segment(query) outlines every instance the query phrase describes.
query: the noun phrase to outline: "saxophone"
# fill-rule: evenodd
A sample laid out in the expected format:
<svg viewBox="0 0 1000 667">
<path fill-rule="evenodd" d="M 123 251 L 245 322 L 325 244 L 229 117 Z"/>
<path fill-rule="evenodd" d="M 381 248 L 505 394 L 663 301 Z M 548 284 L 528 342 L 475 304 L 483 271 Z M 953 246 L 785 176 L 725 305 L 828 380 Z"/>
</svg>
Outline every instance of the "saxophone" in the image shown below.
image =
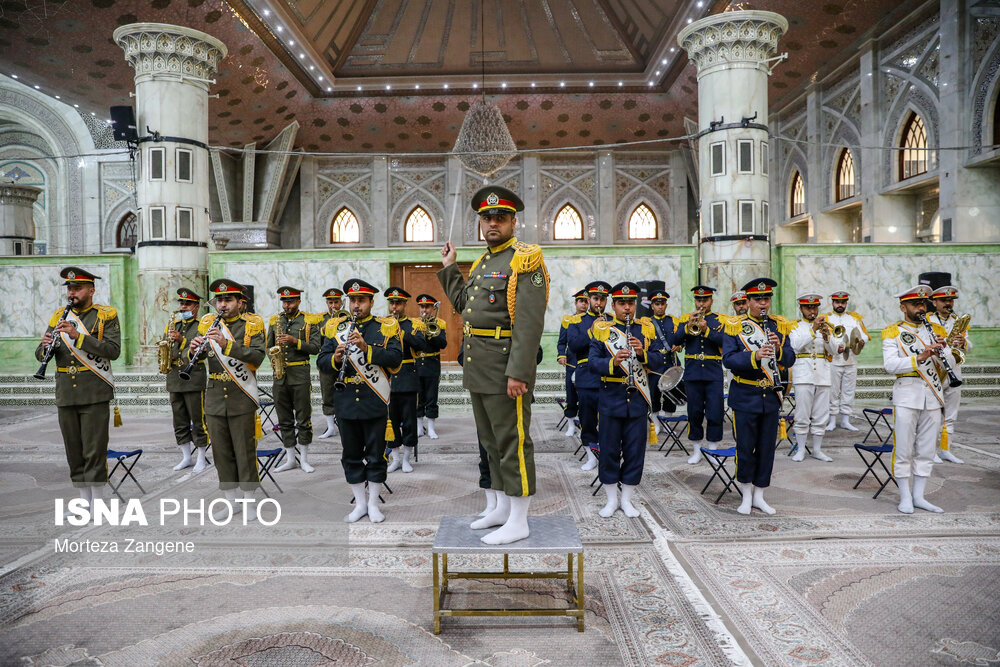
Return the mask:
<svg viewBox="0 0 1000 667">
<path fill-rule="evenodd" d="M 158 369 L 160 374 L 167 374 L 171 371 L 173 363 L 172 356 L 172 342 L 169 337 L 169 332 L 179 320 L 178 316 L 179 311 L 173 314 L 164 334 L 162 338 L 157 343 L 157 353 Z"/>
<path fill-rule="evenodd" d="M 273 371 L 273 377 L 278 380 L 284 379 L 286 364 L 285 352 L 283 346 L 276 341 L 283 333 L 281 316 L 279 316 L 275 326 L 275 338 L 276 344 L 267 350 L 271 363 Z"/>
<path fill-rule="evenodd" d="M 959 364 L 964 363 L 966 350 L 967 345 L 965 335 L 971 324 L 971 314 L 966 314 L 958 317 L 947 339 L 947 343 L 955 356 Z"/>
</svg>

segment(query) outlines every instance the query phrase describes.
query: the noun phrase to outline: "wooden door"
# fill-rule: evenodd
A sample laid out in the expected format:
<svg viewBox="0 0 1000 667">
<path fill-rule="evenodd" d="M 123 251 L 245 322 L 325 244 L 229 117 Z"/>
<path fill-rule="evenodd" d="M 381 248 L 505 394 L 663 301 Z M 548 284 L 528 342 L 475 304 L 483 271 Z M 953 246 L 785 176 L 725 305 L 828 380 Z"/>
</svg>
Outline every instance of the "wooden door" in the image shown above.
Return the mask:
<svg viewBox="0 0 1000 667">
<path fill-rule="evenodd" d="M 441 286 L 436 274 L 441 267 L 440 264 L 391 264 L 390 269 L 390 277 L 392 284 L 403 288 L 413 296 L 407 303 L 406 314 L 411 317 L 419 317 L 419 309 L 416 304 L 416 297 L 422 293 L 427 293 L 441 301 L 439 317 L 446 322 L 448 345 L 442 352 L 442 361 L 455 362 L 459 351 L 462 323 L 460 314 L 454 311 Z M 472 263 L 458 263 L 463 276 L 468 276 Z"/>
</svg>

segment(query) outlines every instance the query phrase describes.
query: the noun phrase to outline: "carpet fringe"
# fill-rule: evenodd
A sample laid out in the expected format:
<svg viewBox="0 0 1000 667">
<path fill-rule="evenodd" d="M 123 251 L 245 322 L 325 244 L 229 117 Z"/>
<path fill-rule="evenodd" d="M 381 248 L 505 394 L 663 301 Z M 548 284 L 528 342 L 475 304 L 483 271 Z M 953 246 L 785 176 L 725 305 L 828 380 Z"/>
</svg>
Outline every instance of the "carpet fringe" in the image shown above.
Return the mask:
<svg viewBox="0 0 1000 667">
<path fill-rule="evenodd" d="M 669 543 L 672 533 L 662 528 L 652 517 L 644 506 L 642 512 L 646 525 L 654 537 L 653 545 L 668 571 L 674 578 L 680 590 L 712 633 L 718 646 L 734 665 L 741 667 L 750 667 L 753 663 L 740 646 L 733 635 L 726 627 L 721 617 L 710 604 L 669 548 Z"/>
</svg>

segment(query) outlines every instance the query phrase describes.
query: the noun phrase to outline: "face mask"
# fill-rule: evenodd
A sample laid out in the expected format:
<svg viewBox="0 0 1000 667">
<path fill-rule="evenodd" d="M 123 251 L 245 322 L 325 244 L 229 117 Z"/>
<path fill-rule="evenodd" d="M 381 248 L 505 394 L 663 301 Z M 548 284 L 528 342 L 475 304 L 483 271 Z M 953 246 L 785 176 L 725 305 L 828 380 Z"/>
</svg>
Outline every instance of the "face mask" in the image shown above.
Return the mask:
<svg viewBox="0 0 1000 667">
<path fill-rule="evenodd" d="M 181 312 L 180 312 L 178 317 L 182 320 L 186 320 L 190 319 L 194 317 L 194 313 L 189 311 L 183 311 Z"/>
</svg>

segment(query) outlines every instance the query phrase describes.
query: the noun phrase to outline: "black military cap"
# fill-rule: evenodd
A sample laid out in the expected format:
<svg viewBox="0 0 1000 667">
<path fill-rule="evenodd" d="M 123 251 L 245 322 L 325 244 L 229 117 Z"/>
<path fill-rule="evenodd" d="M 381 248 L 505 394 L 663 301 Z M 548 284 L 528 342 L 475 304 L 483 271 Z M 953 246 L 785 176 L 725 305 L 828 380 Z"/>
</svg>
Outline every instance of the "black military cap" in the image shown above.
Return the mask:
<svg viewBox="0 0 1000 667">
<path fill-rule="evenodd" d="M 405 290 L 396 286 L 390 286 L 385 291 L 384 295 L 387 300 L 396 301 L 405 301 L 411 298 L 411 295 Z"/>
<path fill-rule="evenodd" d="M 380 290 L 364 280 L 355 278 L 347 281 L 344 285 L 343 290 L 348 297 L 353 296 L 368 296 L 373 298 L 375 294 L 379 294 Z"/>
<path fill-rule="evenodd" d="M 225 278 L 221 278 L 212 282 L 209 287 L 209 291 L 213 298 L 224 296 L 235 296 L 243 298 L 243 286 L 236 282 Z"/>
<path fill-rule="evenodd" d="M 278 288 L 277 293 L 280 301 L 301 299 L 302 290 L 300 289 L 288 286 L 283 286 Z"/>
<path fill-rule="evenodd" d="M 323 293 L 323 297 L 327 299 L 332 298 L 341 298 L 344 296 L 344 292 L 337 288 L 330 288 Z"/>
<path fill-rule="evenodd" d="M 83 269 L 76 267 L 65 267 L 60 273 L 60 277 L 65 280 L 64 285 L 81 284 L 93 284 L 96 279 L 101 278 Z"/>
<path fill-rule="evenodd" d="M 754 279 L 750 281 L 740 289 L 746 293 L 748 297 L 758 297 L 767 296 L 769 297 L 773 295 L 773 288 L 777 286 L 777 282 L 770 278 L 765 277 Z"/>
<path fill-rule="evenodd" d="M 198 302 L 202 300 L 202 297 L 193 292 L 192 290 L 182 287 L 177 290 L 178 301 L 183 301 Z"/>
<path fill-rule="evenodd" d="M 665 300 L 669 299 L 670 297 L 669 293 L 664 290 L 654 290 L 650 296 L 650 301 Z"/>
<path fill-rule="evenodd" d="M 589 295 L 608 296 L 611 291 L 611 285 L 604 281 L 599 280 L 589 283 L 585 288 L 585 289 Z"/>
<path fill-rule="evenodd" d="M 622 281 L 611 288 L 611 296 L 613 300 L 633 300 L 637 298 L 640 290 L 638 285 L 636 283 L 629 281 Z"/>
<path fill-rule="evenodd" d="M 416 299 L 416 303 L 419 305 L 434 305 L 439 302 L 436 298 L 429 294 L 424 293 L 417 296 Z"/>
<path fill-rule="evenodd" d="M 574 300 L 581 299 L 588 299 L 588 293 L 586 287 L 576 292 L 573 296 Z"/>
<path fill-rule="evenodd" d="M 711 297 L 717 289 L 712 287 L 703 285 L 697 285 L 691 288 L 691 290 L 695 297 Z"/>
<path fill-rule="evenodd" d="M 518 196 L 508 189 L 497 186 L 487 186 L 474 193 L 471 202 L 471 208 L 479 214 L 486 213 L 492 214 L 503 213 L 514 213 L 524 210 L 524 204 Z"/>
</svg>

